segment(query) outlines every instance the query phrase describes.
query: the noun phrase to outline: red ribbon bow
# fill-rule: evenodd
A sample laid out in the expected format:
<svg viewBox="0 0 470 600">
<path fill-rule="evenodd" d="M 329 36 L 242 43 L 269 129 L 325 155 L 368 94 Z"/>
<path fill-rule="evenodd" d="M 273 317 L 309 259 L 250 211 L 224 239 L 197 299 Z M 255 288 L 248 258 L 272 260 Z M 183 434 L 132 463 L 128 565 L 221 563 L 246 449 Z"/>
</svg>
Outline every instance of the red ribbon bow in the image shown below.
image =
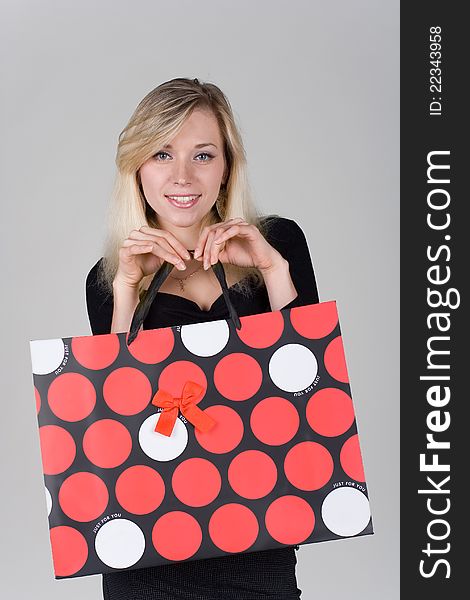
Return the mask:
<svg viewBox="0 0 470 600">
<path fill-rule="evenodd" d="M 179 411 L 201 432 L 207 432 L 215 425 L 216 421 L 212 417 L 196 406 L 203 397 L 205 389 L 199 384 L 193 381 L 188 380 L 184 385 L 181 397 L 174 397 L 168 392 L 162 389 L 158 389 L 152 400 L 152 404 L 157 406 L 163 408 L 155 428 L 155 431 L 167 436 L 171 436 Z"/>
</svg>

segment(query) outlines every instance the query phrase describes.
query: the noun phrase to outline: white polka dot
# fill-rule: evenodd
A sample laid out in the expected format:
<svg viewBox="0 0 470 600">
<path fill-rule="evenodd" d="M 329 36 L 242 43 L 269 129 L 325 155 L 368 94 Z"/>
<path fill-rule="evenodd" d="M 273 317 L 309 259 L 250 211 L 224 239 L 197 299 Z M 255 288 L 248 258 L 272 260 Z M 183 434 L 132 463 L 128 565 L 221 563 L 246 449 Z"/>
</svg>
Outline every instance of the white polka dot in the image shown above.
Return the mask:
<svg viewBox="0 0 470 600">
<path fill-rule="evenodd" d="M 155 460 L 162 461 L 167 461 L 172 460 L 180 455 L 185 450 L 188 440 L 188 433 L 185 425 L 180 418 L 177 418 L 172 432 L 170 437 L 155 431 L 155 427 L 162 413 L 156 413 L 148 417 L 142 424 L 139 431 L 139 442 L 142 449 L 146 455 Z"/>
<path fill-rule="evenodd" d="M 112 568 L 127 568 L 137 563 L 144 553 L 145 547 L 145 537 L 141 529 L 134 522 L 127 519 L 115 518 L 102 525 L 97 534 L 95 540 L 95 546 L 96 552 L 101 561 Z"/>
<path fill-rule="evenodd" d="M 334 490 L 327 495 L 323 502 L 321 511 L 323 520 L 327 528 L 334 533 L 341 536 L 351 536 L 359 534 L 368 525 L 371 515 L 369 501 L 365 494 L 354 488 L 350 487 L 341 487 Z"/>
<path fill-rule="evenodd" d="M 64 344 L 62 339 L 52 339 L 48 340 L 38 340 L 30 341 L 30 349 L 32 368 L 32 373 L 40 375 L 47 374 L 52 372 L 60 366 L 64 358 L 65 353 Z"/>
<path fill-rule="evenodd" d="M 52 498 L 50 493 L 47 487 L 45 487 L 46 503 L 48 513 L 48 517 L 50 515 L 52 508 Z"/>
<path fill-rule="evenodd" d="M 279 388 L 288 392 L 296 392 L 304 390 L 311 385 L 314 381 L 318 371 L 318 364 L 315 356 L 310 349 L 301 344 L 292 343 L 294 344 L 287 344 L 277 349 L 273 354 L 269 362 L 269 374 L 274 384 Z"/>
<path fill-rule="evenodd" d="M 229 339 L 230 333 L 229 327 L 226 320 L 217 320 L 212 322 L 188 324 L 181 327 L 181 340 L 185 347 L 194 355 L 206 357 L 215 355 L 224 349 Z"/>
</svg>

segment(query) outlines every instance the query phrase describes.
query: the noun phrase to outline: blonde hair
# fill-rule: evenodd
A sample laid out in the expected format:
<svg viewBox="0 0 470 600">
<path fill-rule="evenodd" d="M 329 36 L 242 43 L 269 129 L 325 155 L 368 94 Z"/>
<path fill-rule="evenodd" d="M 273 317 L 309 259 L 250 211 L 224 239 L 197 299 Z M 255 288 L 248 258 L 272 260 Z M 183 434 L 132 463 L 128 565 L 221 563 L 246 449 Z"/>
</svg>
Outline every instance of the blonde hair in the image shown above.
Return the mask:
<svg viewBox="0 0 470 600">
<path fill-rule="evenodd" d="M 141 100 L 126 126 L 119 135 L 116 158 L 117 172 L 107 214 L 107 233 L 103 248 L 103 259 L 98 275 L 99 281 L 110 293 L 119 262 L 119 249 L 132 230 L 143 226 L 158 227 L 158 217 L 145 198 L 140 181 L 139 169 L 143 163 L 155 154 L 177 134 L 194 109 L 203 109 L 211 111 L 217 119 L 224 145 L 224 152 L 228 175 L 225 185 L 221 186 L 217 202 L 201 221 L 201 230 L 205 226 L 240 216 L 249 223 L 256 224 L 264 236 L 268 228 L 252 199 L 247 174 L 247 166 L 244 146 L 229 101 L 220 89 L 213 83 L 202 83 L 198 79 L 176 78 L 161 84 L 150 92 Z M 224 263 L 225 272 L 232 275 L 238 290 L 246 294 L 264 281 L 261 274 L 257 268 L 243 268 Z M 140 296 L 149 284 L 154 275 L 143 278 L 139 285 Z M 223 218 L 218 214 L 221 209 Z"/>
</svg>

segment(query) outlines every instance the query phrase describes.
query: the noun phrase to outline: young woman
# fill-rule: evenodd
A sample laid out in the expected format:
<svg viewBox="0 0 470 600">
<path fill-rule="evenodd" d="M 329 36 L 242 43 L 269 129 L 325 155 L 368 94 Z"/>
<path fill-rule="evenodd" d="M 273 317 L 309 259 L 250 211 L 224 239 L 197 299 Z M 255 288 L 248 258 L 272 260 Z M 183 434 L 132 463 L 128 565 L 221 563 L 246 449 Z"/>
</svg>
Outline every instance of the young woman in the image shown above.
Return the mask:
<svg viewBox="0 0 470 600">
<path fill-rule="evenodd" d="M 239 317 L 319 302 L 315 276 L 306 239 L 301 228 L 294 220 L 276 215 L 261 216 L 250 198 L 243 144 L 228 100 L 216 85 L 178 77 L 157 87 L 140 102 L 126 127 L 119 136 L 116 185 L 109 213 L 109 227 L 103 255 L 91 269 L 86 280 L 87 309 L 93 334 L 129 331 L 133 314 L 152 277 L 164 261 L 174 264 L 174 268 L 159 290 L 143 325 L 144 330 L 229 318 L 219 282 L 210 266 L 219 261 L 223 264 L 231 299 Z M 288 547 L 103 574 L 103 595 L 105 600 L 183 599 L 194 600 L 296 600 L 302 594 L 296 583 L 296 547 Z"/>
</svg>

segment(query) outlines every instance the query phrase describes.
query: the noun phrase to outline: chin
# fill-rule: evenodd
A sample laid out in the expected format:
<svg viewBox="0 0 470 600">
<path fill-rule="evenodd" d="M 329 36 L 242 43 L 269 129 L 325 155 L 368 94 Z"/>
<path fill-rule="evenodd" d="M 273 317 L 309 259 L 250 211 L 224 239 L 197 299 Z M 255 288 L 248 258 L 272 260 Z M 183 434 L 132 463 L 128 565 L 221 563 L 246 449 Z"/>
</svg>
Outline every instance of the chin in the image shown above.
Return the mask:
<svg viewBox="0 0 470 600">
<path fill-rule="evenodd" d="M 186 213 L 182 211 L 179 213 L 171 212 L 168 214 L 162 214 L 163 219 L 171 223 L 176 226 L 190 226 L 199 222 L 206 213 L 200 214 L 200 211 L 189 214 L 189 209 Z"/>
</svg>

